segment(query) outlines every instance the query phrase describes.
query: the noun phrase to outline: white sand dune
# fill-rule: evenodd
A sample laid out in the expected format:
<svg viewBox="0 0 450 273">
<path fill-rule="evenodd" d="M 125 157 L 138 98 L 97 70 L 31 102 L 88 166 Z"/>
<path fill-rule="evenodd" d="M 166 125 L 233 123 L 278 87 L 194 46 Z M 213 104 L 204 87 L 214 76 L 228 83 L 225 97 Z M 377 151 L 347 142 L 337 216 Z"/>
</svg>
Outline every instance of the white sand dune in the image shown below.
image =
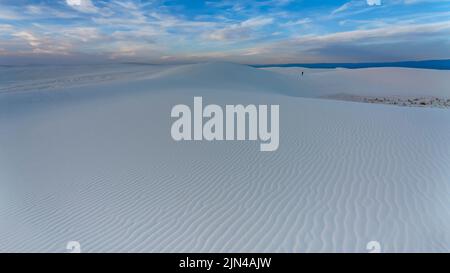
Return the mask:
<svg viewBox="0 0 450 273">
<path fill-rule="evenodd" d="M 65 65 L 57 66 L 32 66 L 0 67 L 0 93 L 13 92 L 21 92 L 43 90 L 52 90 L 65 89 L 69 87 L 83 86 L 91 84 L 97 84 L 103 82 L 109 82 L 137 80 L 143 77 L 148 77 L 153 74 L 170 68 L 170 65 L 143 65 L 120 64 L 116 65 L 90 65 L 87 70 L 85 65 L 71 66 Z"/>
<path fill-rule="evenodd" d="M 450 98 L 450 70 L 444 70 L 419 69 L 407 68 L 376 68 L 354 69 L 312 69 L 296 67 L 290 68 L 265 68 L 264 70 L 276 72 L 301 80 L 301 86 L 318 96 L 328 96 L 338 94 L 342 94 L 362 96 L 388 96 L 421 97 L 429 97 Z M 306 74 L 300 77 L 302 71 Z"/>
<path fill-rule="evenodd" d="M 153 73 L 145 78 L 115 81 L 47 91 L 0 93 L 0 251 L 64 252 L 67 241 L 79 240 L 83 252 L 316 252 L 366 252 L 366 244 L 373 240 L 379 241 L 384 252 L 450 252 L 450 111 L 445 109 L 409 108 L 306 98 L 288 95 L 296 89 L 290 79 L 283 83 L 283 78 L 274 73 L 232 64 L 208 64 L 173 68 Z M 205 103 L 280 104 L 280 148 L 275 152 L 259 152 L 259 143 L 243 141 L 225 142 L 174 142 L 170 135 L 170 110 L 175 103 L 192 104 L 193 95 L 202 95 Z M 298 88 L 299 93 L 309 96 L 311 91 Z"/>
<path fill-rule="evenodd" d="M 152 81 L 151 85 L 161 90 L 169 89 L 170 90 L 188 90 L 192 91 L 201 90 L 209 90 L 213 92 L 217 90 L 222 91 L 235 90 L 249 92 L 287 94 L 285 95 L 311 97 L 315 95 L 307 89 L 301 88 L 298 80 L 280 73 L 276 73 L 243 65 L 238 65 L 230 63 L 205 63 L 201 64 L 185 65 L 176 67 L 151 75 Z"/>
</svg>

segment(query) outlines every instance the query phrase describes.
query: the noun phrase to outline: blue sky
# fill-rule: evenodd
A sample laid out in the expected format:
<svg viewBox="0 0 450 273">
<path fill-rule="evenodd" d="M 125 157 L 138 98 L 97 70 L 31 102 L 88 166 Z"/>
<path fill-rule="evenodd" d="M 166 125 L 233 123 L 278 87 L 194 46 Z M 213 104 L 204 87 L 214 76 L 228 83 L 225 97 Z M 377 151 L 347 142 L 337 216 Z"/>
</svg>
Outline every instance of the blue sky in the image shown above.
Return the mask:
<svg viewBox="0 0 450 273">
<path fill-rule="evenodd" d="M 0 0 L 0 64 L 29 63 L 137 62 L 170 63 L 212 61 L 228 61 L 244 63 L 287 63 L 395 61 L 450 58 L 450 0 L 341 0 L 337 1 L 283 0 L 200 1 L 196 0 L 177 1 L 147 0 L 108 1 L 104 0 Z"/>
</svg>

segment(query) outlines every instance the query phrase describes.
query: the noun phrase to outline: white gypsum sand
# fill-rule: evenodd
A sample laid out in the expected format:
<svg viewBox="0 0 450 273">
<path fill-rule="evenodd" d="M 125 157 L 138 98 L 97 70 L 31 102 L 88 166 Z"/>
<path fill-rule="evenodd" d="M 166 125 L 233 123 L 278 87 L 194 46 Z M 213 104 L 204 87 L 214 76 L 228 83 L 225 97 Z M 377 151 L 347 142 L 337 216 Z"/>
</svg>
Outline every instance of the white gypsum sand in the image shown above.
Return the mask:
<svg viewBox="0 0 450 273">
<path fill-rule="evenodd" d="M 263 69 L 265 70 L 275 72 L 288 76 L 300 82 L 302 89 L 306 89 L 313 93 L 315 97 L 353 101 L 376 103 L 393 104 L 405 106 L 450 107 L 450 71 L 446 70 L 419 69 L 407 68 L 380 68 L 346 69 L 342 68 L 332 69 L 311 69 L 299 67 L 292 67 L 286 68 L 272 67 Z"/>
<path fill-rule="evenodd" d="M 171 68 L 139 79 L 123 77 L 114 81 L 75 87 L 0 94 L 0 251 L 64 252 L 67 241 L 80 241 L 82 252 L 312 252 L 336 251 L 365 252 L 368 241 L 379 241 L 383 251 L 394 252 L 450 252 L 450 111 L 446 109 L 401 107 L 308 98 L 314 96 L 314 85 L 310 90 L 294 79 L 272 72 L 233 64 L 203 64 Z M 276 152 L 259 152 L 259 142 L 238 141 L 222 142 L 174 142 L 170 135 L 170 110 L 174 104 L 191 104 L 194 96 L 202 96 L 205 103 L 230 104 L 280 104 L 280 146 Z"/>
</svg>

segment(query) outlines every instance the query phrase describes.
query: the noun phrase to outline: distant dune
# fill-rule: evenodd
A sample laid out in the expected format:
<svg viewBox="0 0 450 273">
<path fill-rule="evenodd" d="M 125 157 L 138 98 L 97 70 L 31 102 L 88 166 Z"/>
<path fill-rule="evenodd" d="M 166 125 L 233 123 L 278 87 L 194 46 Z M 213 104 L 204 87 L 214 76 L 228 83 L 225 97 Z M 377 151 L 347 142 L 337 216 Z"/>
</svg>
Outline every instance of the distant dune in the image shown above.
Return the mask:
<svg viewBox="0 0 450 273">
<path fill-rule="evenodd" d="M 426 94 L 448 96 L 448 74 L 444 71 L 381 68 L 356 70 L 306 71 L 302 78 L 298 68 L 278 68 L 268 71 L 241 65 L 213 63 L 175 67 L 116 66 L 101 70 L 87 66 L 70 73 L 58 72 L 26 81 L 25 91 L 20 89 L 21 80 L 1 80 L 0 109 L 0 251 L 17 252 L 64 252 L 68 241 L 79 241 L 84 252 L 367 252 L 367 242 L 379 241 L 383 252 L 450 252 L 450 113 L 448 109 L 412 108 L 319 99 L 315 98 L 338 92 L 397 95 Z M 220 142 L 174 142 L 170 135 L 170 109 L 177 104 L 191 104 L 194 96 L 202 95 L 205 103 L 280 104 L 280 148 L 275 152 L 259 152 L 259 143 L 242 141 Z M 33 77 L 37 70 L 25 68 L 12 74 L 25 79 Z M 103 81 L 105 75 L 115 75 Z"/>
<path fill-rule="evenodd" d="M 227 63 L 206 63 L 201 64 L 170 66 L 124 64 L 120 65 L 75 66 L 18 67 L 0 68 L 0 94 L 4 93 L 74 89 L 88 85 L 107 85 L 113 82 L 122 88 L 128 88 L 129 82 L 133 81 L 132 89 L 148 91 L 153 90 L 208 90 L 213 92 L 218 90 L 246 92 L 272 93 L 302 97 L 325 97 L 329 98 L 335 96 L 343 97 L 350 96 L 382 97 L 391 96 L 407 98 L 439 98 L 446 99 L 450 98 L 450 71 L 440 70 L 405 68 L 330 69 L 315 69 L 296 67 L 275 67 L 258 69 L 250 66 Z"/>
<path fill-rule="evenodd" d="M 297 96 L 311 97 L 315 95 L 307 89 L 301 88 L 299 81 L 283 74 L 254 68 L 249 66 L 230 63 L 222 63 L 210 63 L 187 65 L 183 65 L 165 70 L 150 77 L 152 86 L 160 90 L 164 89 L 177 90 L 181 89 L 185 90 L 189 89 L 195 91 L 201 90 L 218 91 L 233 91 L 246 92 L 273 93 Z"/>
<path fill-rule="evenodd" d="M 354 69 L 323 69 L 319 70 L 295 67 L 297 68 L 266 68 L 265 70 L 281 73 L 295 78 L 300 79 L 299 85 L 303 88 L 312 92 L 318 97 L 338 94 L 342 94 L 364 96 L 392 96 L 415 97 L 433 97 L 450 98 L 450 70 L 436 70 L 405 68 L 376 68 Z M 303 70 L 304 76 L 300 77 Z"/>
</svg>

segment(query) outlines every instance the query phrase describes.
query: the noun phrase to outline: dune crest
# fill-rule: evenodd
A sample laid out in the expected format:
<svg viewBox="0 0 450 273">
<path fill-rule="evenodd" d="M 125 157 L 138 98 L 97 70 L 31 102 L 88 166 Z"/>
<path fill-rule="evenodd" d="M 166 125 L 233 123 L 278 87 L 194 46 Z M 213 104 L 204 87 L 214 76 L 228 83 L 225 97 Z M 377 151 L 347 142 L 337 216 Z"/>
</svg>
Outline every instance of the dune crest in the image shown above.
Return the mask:
<svg viewBox="0 0 450 273">
<path fill-rule="evenodd" d="M 184 65 L 168 69 L 149 77 L 153 88 L 166 89 L 188 89 L 209 90 L 212 92 L 219 90 L 224 91 L 228 90 L 232 91 L 245 92 L 249 91 L 288 95 L 309 97 L 315 95 L 302 87 L 301 83 L 297 80 L 282 74 L 264 70 L 241 64 L 214 62 L 212 63 L 204 63 L 188 65 Z"/>
</svg>

